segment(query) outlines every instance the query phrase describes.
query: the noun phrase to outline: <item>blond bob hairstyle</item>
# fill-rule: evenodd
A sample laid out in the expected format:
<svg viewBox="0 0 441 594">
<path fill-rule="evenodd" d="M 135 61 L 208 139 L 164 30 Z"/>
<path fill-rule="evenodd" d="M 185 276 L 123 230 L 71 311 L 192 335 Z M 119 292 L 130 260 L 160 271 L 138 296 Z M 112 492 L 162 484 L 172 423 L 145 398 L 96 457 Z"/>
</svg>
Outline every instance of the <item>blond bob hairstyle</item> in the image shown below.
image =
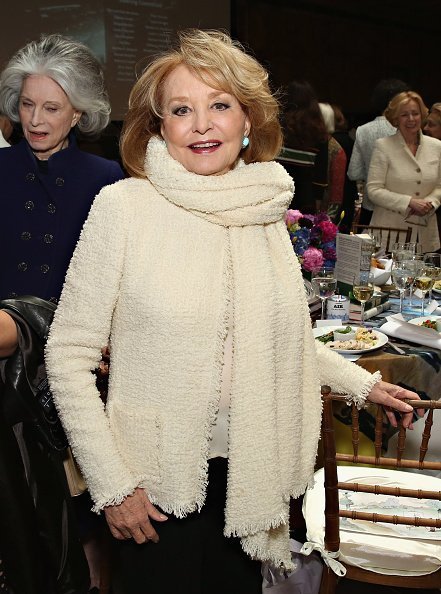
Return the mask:
<svg viewBox="0 0 441 594">
<path fill-rule="evenodd" d="M 128 112 L 125 119 L 121 139 L 121 155 L 125 168 L 132 177 L 145 178 L 144 163 L 147 144 L 152 136 L 160 136 L 162 103 L 164 82 L 170 73 L 181 64 L 187 66 L 195 76 L 210 86 L 232 95 L 238 100 L 251 123 L 249 138 L 250 142 L 249 146 L 241 151 L 240 157 L 247 163 L 272 160 L 279 154 L 282 144 L 282 133 L 279 121 L 279 101 L 270 91 L 267 71 L 252 57 L 246 53 L 240 44 L 221 31 L 189 29 L 179 32 L 176 45 L 155 59 L 143 72 L 131 91 Z"/>
<path fill-rule="evenodd" d="M 396 127 L 398 123 L 398 118 L 401 108 L 409 102 L 413 100 L 418 104 L 422 119 L 424 120 L 428 114 L 428 110 L 421 96 L 417 93 L 413 91 L 405 91 L 394 96 L 389 103 L 384 113 L 384 115 L 391 124 Z"/>
</svg>

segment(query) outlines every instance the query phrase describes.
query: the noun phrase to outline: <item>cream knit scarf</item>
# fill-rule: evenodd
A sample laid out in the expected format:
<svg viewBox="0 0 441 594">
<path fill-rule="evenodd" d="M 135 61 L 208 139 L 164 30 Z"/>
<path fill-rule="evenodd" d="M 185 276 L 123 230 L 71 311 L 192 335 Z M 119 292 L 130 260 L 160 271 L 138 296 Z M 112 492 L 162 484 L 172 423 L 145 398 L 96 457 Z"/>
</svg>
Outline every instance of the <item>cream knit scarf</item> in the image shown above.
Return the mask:
<svg viewBox="0 0 441 594">
<path fill-rule="evenodd" d="M 219 347 L 214 365 L 220 372 L 223 360 L 223 340 L 226 334 L 228 302 L 233 303 L 233 365 L 229 433 L 229 466 L 225 523 L 225 536 L 240 536 L 243 548 L 252 557 L 292 567 L 288 539 L 289 499 L 303 493 L 312 476 L 319 430 L 321 408 L 314 346 L 300 268 L 292 250 L 284 221 L 284 213 L 292 197 L 293 183 L 283 167 L 274 162 L 245 165 L 241 163 L 233 170 L 222 176 L 202 176 L 189 172 L 170 156 L 163 141 L 153 137 L 148 144 L 145 167 L 148 178 L 159 193 L 168 201 L 194 215 L 226 229 L 225 240 L 229 259 L 223 271 L 222 285 L 225 289 L 225 315 L 218 331 Z M 215 418 L 220 391 L 220 378 L 218 392 L 211 395 L 206 434 L 208 440 L 211 424 Z M 195 342 L 204 335 L 204 327 L 195 323 Z M 217 262 L 218 254 L 207 251 L 203 257 Z M 196 393 L 190 396 L 196 401 L 205 399 Z M 188 352 L 189 368 L 193 360 Z M 197 260 L 187 264 L 197 267 Z"/>
</svg>

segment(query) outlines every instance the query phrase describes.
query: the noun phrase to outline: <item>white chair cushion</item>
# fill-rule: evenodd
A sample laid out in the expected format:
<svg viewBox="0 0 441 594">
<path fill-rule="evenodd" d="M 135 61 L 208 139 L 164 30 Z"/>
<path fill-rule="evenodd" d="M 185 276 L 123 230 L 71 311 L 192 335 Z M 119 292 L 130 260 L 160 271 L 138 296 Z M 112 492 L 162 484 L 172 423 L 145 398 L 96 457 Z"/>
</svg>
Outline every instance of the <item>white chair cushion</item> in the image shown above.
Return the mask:
<svg viewBox="0 0 441 594">
<path fill-rule="evenodd" d="M 434 572 L 441 566 L 441 530 L 437 529 L 380 523 L 374 524 L 370 522 L 340 518 L 340 554 L 338 559 L 348 564 L 382 574 L 418 576 Z M 441 517 L 440 501 L 434 500 L 426 500 L 341 491 L 340 496 L 340 510 L 357 508 L 366 512 L 425 517 Z M 339 482 L 371 483 L 386 486 L 441 491 L 441 479 L 421 474 L 417 480 L 415 474 L 394 470 L 345 466 L 338 466 Z M 324 469 L 315 472 L 315 486 L 307 491 L 304 498 L 303 511 L 307 527 L 307 540 L 320 546 L 324 547 L 324 510 L 325 506 L 324 483 Z"/>
</svg>

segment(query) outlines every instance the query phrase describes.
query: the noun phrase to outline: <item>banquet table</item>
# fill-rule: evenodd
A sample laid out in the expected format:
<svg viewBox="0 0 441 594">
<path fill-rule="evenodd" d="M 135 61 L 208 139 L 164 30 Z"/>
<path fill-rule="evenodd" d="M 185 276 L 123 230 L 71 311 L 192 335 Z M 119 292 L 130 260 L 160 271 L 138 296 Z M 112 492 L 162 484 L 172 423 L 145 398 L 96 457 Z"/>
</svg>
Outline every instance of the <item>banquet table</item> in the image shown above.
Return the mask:
<svg viewBox="0 0 441 594">
<path fill-rule="evenodd" d="M 387 344 L 377 351 L 364 355 L 354 363 L 371 372 L 380 371 L 383 380 L 403 387 L 410 390 L 417 392 L 422 399 L 429 399 L 438 400 L 441 396 L 441 351 L 436 349 L 403 343 L 398 343 L 400 348 L 404 351 L 404 355 L 398 354 Z M 374 440 L 375 420 L 368 405 L 368 407 L 360 411 L 360 430 L 372 443 Z M 343 403 L 335 403 L 334 413 L 336 418 L 345 425 L 350 425 L 350 408 Z M 387 449 L 387 441 L 394 432 L 385 420 L 384 448 Z"/>
<path fill-rule="evenodd" d="M 417 392 L 420 398 L 437 400 L 441 398 L 441 350 L 435 348 L 412 343 L 389 337 L 389 342 L 380 348 L 365 354 L 353 363 L 362 367 L 370 372 L 380 371 L 383 380 Z M 374 439 L 375 419 L 369 406 L 360 411 L 360 429 L 363 435 L 361 446 L 367 454 Z M 335 403 L 334 415 L 343 425 L 350 426 L 350 408 L 343 403 Z M 385 419 L 383 447 L 387 449 L 389 440 L 395 431 Z M 371 325 L 381 330 L 381 325 L 393 311 L 381 313 L 377 320 L 371 320 Z M 350 435 L 342 427 L 340 431 L 342 440 L 350 440 Z M 404 354 L 398 354 L 394 347 L 398 347 Z"/>
</svg>

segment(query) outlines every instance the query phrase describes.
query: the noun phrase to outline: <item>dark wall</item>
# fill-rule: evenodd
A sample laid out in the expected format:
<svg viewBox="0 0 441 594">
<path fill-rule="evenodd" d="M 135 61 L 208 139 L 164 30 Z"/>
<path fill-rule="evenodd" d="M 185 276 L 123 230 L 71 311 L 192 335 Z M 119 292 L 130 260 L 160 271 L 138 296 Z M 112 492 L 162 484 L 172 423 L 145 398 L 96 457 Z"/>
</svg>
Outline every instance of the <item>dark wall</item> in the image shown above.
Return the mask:
<svg viewBox="0 0 441 594">
<path fill-rule="evenodd" d="M 373 86 L 382 78 L 402 78 L 421 94 L 428 105 L 441 99 L 441 72 L 439 57 L 441 42 L 441 0 L 421 0 L 411 3 L 394 0 L 305 0 L 233 0 L 232 19 L 232 34 L 249 47 L 257 58 L 269 69 L 273 83 L 278 87 L 294 79 L 305 79 L 312 83 L 321 100 L 340 104 L 346 114 L 369 115 L 370 109 L 369 100 Z"/>
</svg>

